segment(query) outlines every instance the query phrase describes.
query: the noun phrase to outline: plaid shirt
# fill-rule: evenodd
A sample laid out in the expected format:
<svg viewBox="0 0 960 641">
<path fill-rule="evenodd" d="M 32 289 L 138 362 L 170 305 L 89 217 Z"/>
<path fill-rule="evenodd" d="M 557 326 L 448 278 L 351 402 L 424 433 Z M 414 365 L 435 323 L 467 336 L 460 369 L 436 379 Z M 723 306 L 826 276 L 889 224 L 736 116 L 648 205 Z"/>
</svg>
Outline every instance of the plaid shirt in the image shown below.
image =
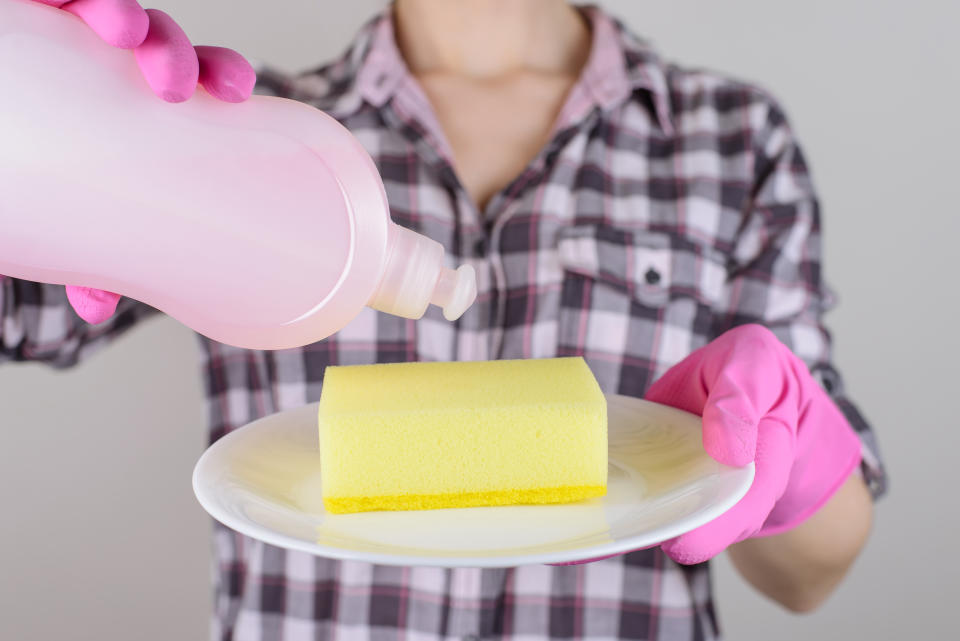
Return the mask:
<svg viewBox="0 0 960 641">
<path fill-rule="evenodd" d="M 456 323 L 445 322 L 435 307 L 417 322 L 366 310 L 335 336 L 300 349 L 266 352 L 229 347 L 201 338 L 212 441 L 260 416 L 318 400 L 325 366 L 395 361 L 524 358 L 584 355 L 604 391 L 640 397 L 655 378 L 694 349 L 739 323 L 763 323 L 805 360 L 864 440 L 864 477 L 876 495 L 885 481 L 870 429 L 844 394 L 840 377 L 831 364 L 829 336 L 820 321 L 831 300 L 821 279 L 818 205 L 804 160 L 780 107 L 762 90 L 712 74 L 670 66 L 599 9 L 584 9 L 592 24 L 593 42 L 588 62 L 559 116 L 551 141 L 520 175 L 478 212 L 452 169 L 452 155 L 426 99 L 397 53 L 389 11 L 369 24 L 341 60 L 295 79 L 261 72 L 261 90 L 311 103 L 342 121 L 370 152 L 382 175 L 394 220 L 444 244 L 451 264 L 467 262 L 477 268 L 479 293 L 476 304 Z M 707 565 L 681 567 L 655 548 L 576 567 L 531 566 L 491 570 L 388 567 L 318 558 L 265 545 L 217 525 L 216 531 L 214 638 L 235 641 L 323 639 L 342 641 L 477 639 L 711 639 L 719 637 Z M 8 279 L 0 288 L 0 357 L 69 366 L 151 311 L 127 299 L 111 322 L 92 328 L 78 321 L 67 306 L 62 288 Z"/>
</svg>

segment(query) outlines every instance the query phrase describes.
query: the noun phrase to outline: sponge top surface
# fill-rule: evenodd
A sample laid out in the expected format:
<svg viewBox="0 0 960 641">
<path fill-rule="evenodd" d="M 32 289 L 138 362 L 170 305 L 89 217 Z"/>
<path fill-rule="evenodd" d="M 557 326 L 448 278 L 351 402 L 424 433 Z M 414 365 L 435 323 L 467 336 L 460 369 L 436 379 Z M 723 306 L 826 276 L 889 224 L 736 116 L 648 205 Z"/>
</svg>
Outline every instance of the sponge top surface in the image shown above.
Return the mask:
<svg viewBox="0 0 960 641">
<path fill-rule="evenodd" d="M 580 356 L 544 359 L 453 362 L 419 362 L 327 367 L 320 407 L 321 414 L 356 413 L 392 411 L 399 412 L 422 411 L 425 407 L 440 410 L 482 409 L 486 408 L 547 403 L 551 405 L 594 402 L 602 392 L 584 360 Z"/>
</svg>

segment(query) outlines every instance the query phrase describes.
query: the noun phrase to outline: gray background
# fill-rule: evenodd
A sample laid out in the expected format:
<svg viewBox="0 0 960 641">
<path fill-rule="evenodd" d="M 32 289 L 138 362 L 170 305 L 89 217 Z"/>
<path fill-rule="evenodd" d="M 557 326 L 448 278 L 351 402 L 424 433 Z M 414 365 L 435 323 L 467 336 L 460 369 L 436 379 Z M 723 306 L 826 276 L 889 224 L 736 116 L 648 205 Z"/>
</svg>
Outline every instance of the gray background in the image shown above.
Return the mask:
<svg viewBox="0 0 960 641">
<path fill-rule="evenodd" d="M 745 587 L 722 557 L 716 565 L 719 606 L 729 639 L 941 638 L 954 635 L 960 576 L 953 548 L 960 532 L 953 467 L 960 440 L 950 397 L 957 392 L 957 336 L 956 239 L 960 236 L 956 69 L 960 48 L 954 32 L 960 13 L 952 1 L 824 0 L 797 2 L 762 0 L 675 0 L 671 2 L 604 2 L 672 59 L 729 72 L 760 83 L 781 97 L 807 150 L 825 206 L 827 278 L 841 294 L 842 306 L 828 318 L 837 338 L 837 356 L 853 394 L 876 425 L 894 481 L 890 494 L 878 507 L 873 537 L 851 576 L 823 609 L 801 618 L 784 613 Z M 204 416 L 195 342 L 190 332 L 167 318 L 152 320 L 76 370 L 57 374 L 32 365 L 0 367 L 3 427 L 0 444 L 0 639 L 201 639 L 207 636 L 210 523 L 191 495 L 190 472 L 204 444 Z M 171 12 L 195 42 L 232 46 L 250 56 L 294 71 L 338 54 L 362 22 L 384 3 L 372 0 L 337 3 L 314 0 L 158 0 L 152 4 Z"/>
</svg>

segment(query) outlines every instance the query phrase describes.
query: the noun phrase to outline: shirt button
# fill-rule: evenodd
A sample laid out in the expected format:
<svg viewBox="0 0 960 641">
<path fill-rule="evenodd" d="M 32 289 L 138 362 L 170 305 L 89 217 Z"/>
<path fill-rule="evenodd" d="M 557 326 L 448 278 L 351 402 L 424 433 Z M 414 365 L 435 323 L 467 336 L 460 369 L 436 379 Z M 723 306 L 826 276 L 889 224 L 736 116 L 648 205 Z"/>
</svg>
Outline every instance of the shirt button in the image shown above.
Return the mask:
<svg viewBox="0 0 960 641">
<path fill-rule="evenodd" d="M 647 270 L 644 276 L 645 282 L 651 285 L 655 285 L 659 283 L 661 279 L 661 274 L 652 268 Z"/>
</svg>

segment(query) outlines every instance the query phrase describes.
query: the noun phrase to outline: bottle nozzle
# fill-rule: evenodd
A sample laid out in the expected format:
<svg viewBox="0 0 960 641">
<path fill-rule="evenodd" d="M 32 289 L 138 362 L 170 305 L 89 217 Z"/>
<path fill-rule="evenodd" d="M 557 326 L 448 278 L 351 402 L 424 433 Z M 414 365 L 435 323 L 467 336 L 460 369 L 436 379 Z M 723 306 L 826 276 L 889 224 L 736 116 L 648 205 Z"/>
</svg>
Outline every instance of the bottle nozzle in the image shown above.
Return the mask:
<svg viewBox="0 0 960 641">
<path fill-rule="evenodd" d="M 367 304 L 374 309 L 402 317 L 416 319 L 421 317 L 430 303 L 440 306 L 446 319 L 452 321 L 460 317 L 475 300 L 477 293 L 475 269 L 469 265 L 462 265 L 455 270 L 443 267 L 444 248 L 437 242 L 406 228 L 392 225 L 383 277 L 373 296 Z"/>
<path fill-rule="evenodd" d="M 442 267 L 440 277 L 429 302 L 442 308 L 444 317 L 449 321 L 453 321 L 459 318 L 470 306 L 476 300 L 477 292 L 476 276 L 474 268 L 470 265 L 462 265 L 455 270 Z"/>
</svg>

